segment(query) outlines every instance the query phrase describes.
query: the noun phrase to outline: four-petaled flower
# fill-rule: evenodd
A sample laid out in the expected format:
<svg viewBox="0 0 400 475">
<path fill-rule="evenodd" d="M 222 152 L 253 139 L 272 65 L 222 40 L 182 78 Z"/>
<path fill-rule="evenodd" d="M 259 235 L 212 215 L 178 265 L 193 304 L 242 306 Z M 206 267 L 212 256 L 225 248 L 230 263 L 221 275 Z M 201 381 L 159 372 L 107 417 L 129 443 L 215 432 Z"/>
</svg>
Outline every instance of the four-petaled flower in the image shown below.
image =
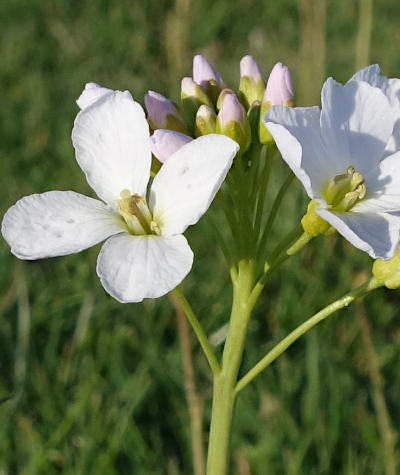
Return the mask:
<svg viewBox="0 0 400 475">
<path fill-rule="evenodd" d="M 149 128 L 142 108 L 128 92 L 112 91 L 90 83 L 77 102 L 82 109 L 76 118 L 72 135 L 77 161 L 100 200 L 87 197 L 71 191 L 54 191 L 24 197 L 8 210 L 3 219 L 2 232 L 13 253 L 21 259 L 36 259 L 75 253 L 94 245 L 106 239 L 97 260 L 97 272 L 106 291 L 120 302 L 138 302 L 144 299 L 162 296 L 181 282 L 191 269 L 193 254 L 183 234 L 189 225 L 195 224 L 208 208 L 228 172 L 238 148 L 235 142 L 224 136 L 212 134 L 194 140 L 181 148 L 171 156 L 155 177 L 147 197 L 146 190 L 150 175 L 151 158 Z"/>
<path fill-rule="evenodd" d="M 324 84 L 321 95 L 322 107 L 290 108 L 279 106 L 272 107 L 263 119 L 274 139 L 284 159 L 302 183 L 309 197 L 316 201 L 315 212 L 355 246 L 368 253 L 371 257 L 387 259 L 392 257 L 399 242 L 400 220 L 400 160 L 398 128 L 399 106 L 395 107 L 395 90 L 399 101 L 400 80 L 378 81 L 379 69 L 361 71 L 344 86 L 329 78 Z M 385 85 L 384 92 L 375 85 Z"/>
</svg>

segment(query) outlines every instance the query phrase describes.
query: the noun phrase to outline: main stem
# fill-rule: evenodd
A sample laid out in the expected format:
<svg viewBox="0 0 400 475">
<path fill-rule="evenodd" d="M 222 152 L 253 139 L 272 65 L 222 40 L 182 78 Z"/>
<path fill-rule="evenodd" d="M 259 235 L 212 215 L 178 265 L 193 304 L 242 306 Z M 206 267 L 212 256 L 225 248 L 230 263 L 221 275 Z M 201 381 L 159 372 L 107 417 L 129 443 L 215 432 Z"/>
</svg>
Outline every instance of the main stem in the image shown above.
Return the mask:
<svg viewBox="0 0 400 475">
<path fill-rule="evenodd" d="M 239 368 L 242 358 L 247 327 L 254 304 L 250 304 L 249 299 L 254 282 L 254 262 L 247 260 L 241 260 L 238 266 L 238 276 L 233 285 L 233 299 L 229 332 L 224 349 L 221 370 L 214 375 L 214 386 L 207 466 L 207 475 L 226 475 L 228 466 L 228 454 L 230 435 L 235 399 L 235 390 Z"/>
</svg>

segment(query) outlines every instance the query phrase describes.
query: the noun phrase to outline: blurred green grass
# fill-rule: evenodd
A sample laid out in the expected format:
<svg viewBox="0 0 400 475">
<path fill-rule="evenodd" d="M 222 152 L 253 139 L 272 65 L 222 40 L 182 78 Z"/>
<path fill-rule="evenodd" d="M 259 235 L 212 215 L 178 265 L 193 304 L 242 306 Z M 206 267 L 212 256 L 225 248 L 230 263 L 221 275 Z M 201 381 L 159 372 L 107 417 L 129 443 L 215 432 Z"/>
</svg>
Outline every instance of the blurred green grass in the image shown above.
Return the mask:
<svg viewBox="0 0 400 475">
<path fill-rule="evenodd" d="M 267 74 L 276 61 L 282 61 L 291 67 L 299 105 L 316 103 L 323 79 L 329 74 L 344 82 L 355 72 L 359 1 L 311 0 L 264 2 L 166 0 L 128 1 L 9 0 L 1 3 L 0 72 L 1 105 L 0 110 L 0 214 L 19 198 L 29 193 L 68 188 L 86 194 L 92 193 L 74 159 L 70 135 L 77 108 L 74 102 L 86 82 L 95 81 L 115 89 L 129 89 L 141 103 L 148 88 L 178 98 L 181 75 L 191 75 L 191 57 L 194 52 L 204 53 L 232 87 L 238 84 L 238 63 L 243 54 L 252 53 Z M 0 405 L 0 474 L 165 474 L 191 473 L 189 427 L 174 311 L 167 298 L 127 306 L 119 304 L 106 295 L 94 273 L 98 247 L 77 255 L 36 262 L 20 262 L 10 254 L 5 241 L 0 241 L 0 398 L 12 393 L 14 398 Z M 397 443 L 391 457 L 386 438 L 392 434 L 376 411 L 376 380 L 369 369 L 375 355 L 380 369 L 381 387 L 395 436 L 400 428 L 400 365 L 399 293 L 381 290 L 366 298 L 365 305 L 343 310 L 302 339 L 240 395 L 236 411 L 232 447 L 232 473 L 263 475 L 273 473 L 304 474 L 390 474 L 392 459 L 399 468 L 399 451 Z M 371 268 L 369 258 L 336 237 L 318 240 L 275 275 L 250 324 L 243 372 L 298 323 L 330 301 L 340 296 Z M 214 244 L 213 234 L 204 220 L 187 234 L 197 258 L 184 287 L 207 332 L 215 331 L 228 320 L 230 289 L 223 259 Z M 400 76 L 399 31 L 400 6 L 396 0 L 375 0 L 370 55 L 388 76 Z M 282 207 L 274 231 L 275 239 L 286 232 L 301 214 L 307 201 L 301 188 L 294 184 Z M 208 424 L 211 389 L 206 363 L 193 337 L 198 388 L 205 405 L 205 432 Z M 276 192 L 286 169 L 282 162 L 275 167 L 271 196 Z M 361 331 L 362 324 L 371 330 L 375 353 L 366 347 Z"/>
</svg>

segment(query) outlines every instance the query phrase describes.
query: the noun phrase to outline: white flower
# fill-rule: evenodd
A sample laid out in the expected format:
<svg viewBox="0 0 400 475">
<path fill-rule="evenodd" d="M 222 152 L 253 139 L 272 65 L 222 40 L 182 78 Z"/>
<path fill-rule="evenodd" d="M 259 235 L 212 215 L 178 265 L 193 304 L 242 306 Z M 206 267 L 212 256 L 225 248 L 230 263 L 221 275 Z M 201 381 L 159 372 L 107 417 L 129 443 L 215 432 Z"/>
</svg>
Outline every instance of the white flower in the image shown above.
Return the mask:
<svg viewBox="0 0 400 475">
<path fill-rule="evenodd" d="M 148 124 L 141 106 L 126 92 L 100 90 L 99 97 L 93 98 L 84 93 L 83 109 L 76 118 L 72 135 L 77 161 L 100 200 L 93 199 L 71 191 L 54 191 L 24 197 L 8 210 L 3 219 L 2 233 L 15 255 L 22 259 L 36 259 L 75 253 L 107 239 L 98 257 L 97 272 L 105 289 L 120 302 L 138 302 L 144 299 L 162 296 L 181 282 L 191 269 L 193 254 L 183 234 L 189 225 L 195 224 L 208 208 L 226 175 L 238 148 L 237 144 L 227 137 L 211 134 L 192 141 L 178 150 L 160 170 L 152 182 L 147 203 L 146 190 L 150 175 L 151 156 Z"/>
<path fill-rule="evenodd" d="M 316 212 L 355 246 L 368 253 L 371 257 L 387 259 L 392 257 L 399 241 L 400 216 L 400 152 L 388 154 L 394 125 L 400 113 L 381 90 L 361 80 L 351 80 L 344 86 L 330 78 L 324 84 L 321 95 L 322 107 L 292 108 L 277 106 L 271 108 L 264 120 L 285 160 L 302 183 L 309 197 L 318 201 Z"/>
</svg>

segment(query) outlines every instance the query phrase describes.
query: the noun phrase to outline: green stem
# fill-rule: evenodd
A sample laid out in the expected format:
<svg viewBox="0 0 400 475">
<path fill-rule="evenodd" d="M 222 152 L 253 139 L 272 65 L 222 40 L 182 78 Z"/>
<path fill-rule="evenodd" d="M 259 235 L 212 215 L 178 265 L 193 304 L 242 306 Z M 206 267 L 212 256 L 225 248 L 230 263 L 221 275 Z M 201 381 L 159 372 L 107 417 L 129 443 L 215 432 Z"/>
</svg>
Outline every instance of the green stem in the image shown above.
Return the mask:
<svg viewBox="0 0 400 475">
<path fill-rule="evenodd" d="M 276 153 L 276 146 L 269 146 L 266 153 L 265 162 L 261 175 L 260 179 L 261 183 L 257 201 L 255 222 L 254 229 L 255 229 L 254 234 L 258 240 L 258 238 L 261 228 L 261 224 L 264 207 L 269 181 L 273 160 Z"/>
<path fill-rule="evenodd" d="M 264 268 L 265 272 L 264 273 L 255 286 L 250 296 L 250 301 L 255 304 L 260 294 L 264 287 L 268 277 L 284 262 L 290 257 L 302 249 L 313 237 L 307 233 L 304 232 L 289 248 L 274 261 L 270 265 L 266 263 Z"/>
<path fill-rule="evenodd" d="M 226 475 L 228 468 L 228 454 L 231 426 L 235 400 L 235 388 L 239 369 L 242 358 L 248 322 L 253 308 L 249 303 L 249 298 L 253 284 L 254 274 L 254 266 L 252 261 L 243 260 L 239 262 L 237 279 L 233 286 L 233 299 L 229 331 L 225 345 L 223 354 L 221 371 L 214 376 L 214 388 L 207 466 L 207 475 Z"/>
<path fill-rule="evenodd" d="M 285 195 L 288 189 L 294 178 L 294 173 L 290 172 L 281 187 L 275 199 L 269 216 L 265 227 L 261 237 L 258 249 L 258 254 L 260 258 L 264 253 L 265 248 L 268 236 L 270 232 L 279 209 Z"/>
<path fill-rule="evenodd" d="M 284 250 L 290 246 L 293 242 L 301 237 L 303 233 L 303 229 L 301 224 L 299 224 L 294 228 L 282 239 L 271 253 L 267 261 L 264 265 L 264 269 L 265 271 L 271 267 L 270 263 L 274 263 Z"/>
<path fill-rule="evenodd" d="M 263 177 L 263 172 L 261 172 L 261 164 L 264 163 L 264 169 L 267 149 L 265 145 L 260 145 L 252 152 L 251 159 L 251 167 L 250 172 L 251 176 L 248 181 L 249 185 L 249 199 L 250 203 L 255 203 L 258 190 Z M 258 152 L 258 156 L 256 156 L 256 149 Z"/>
<path fill-rule="evenodd" d="M 224 190 L 221 189 L 217 195 L 217 199 L 218 199 L 226 216 L 229 225 L 233 234 L 238 232 L 240 228 L 238 219 L 235 214 L 233 210 L 235 207 L 232 206 L 232 203 L 229 202 Z"/>
<path fill-rule="evenodd" d="M 197 337 L 207 359 L 212 371 L 214 375 L 218 374 L 220 371 L 220 366 L 216 357 L 213 349 L 205 333 L 193 311 L 189 303 L 186 299 L 180 287 L 178 285 L 172 292 L 178 301 L 185 314 L 189 321 Z"/>
<path fill-rule="evenodd" d="M 233 206 L 225 194 L 225 191 L 221 189 L 217 195 L 217 197 L 225 215 L 231 230 L 232 237 L 235 245 L 235 253 L 236 255 L 241 253 L 242 243 L 240 229 L 239 221 L 236 215 L 233 210 L 237 208 L 233 195 L 232 194 Z M 229 187 L 232 188 L 232 185 Z"/>
<path fill-rule="evenodd" d="M 313 237 L 313 236 L 305 232 L 303 232 L 299 238 L 287 249 L 285 253 L 277 257 L 272 263 L 270 267 L 266 271 L 264 275 L 260 280 L 265 285 L 267 275 L 272 273 L 278 267 L 290 257 L 300 251 Z"/>
<path fill-rule="evenodd" d="M 238 211 L 239 225 L 240 223 L 239 235 L 242 239 L 241 258 L 247 256 L 249 248 L 252 248 L 253 238 L 254 235 L 253 230 L 253 224 L 251 218 L 250 206 L 248 192 L 248 188 L 243 171 L 238 167 L 234 167 L 232 175 L 233 179 L 233 190 L 231 187 L 231 191 L 235 207 Z M 245 232 L 242 232 L 244 228 Z"/>
<path fill-rule="evenodd" d="M 316 325 L 333 313 L 347 306 L 356 299 L 377 288 L 384 284 L 373 277 L 368 282 L 360 286 L 329 305 L 317 313 L 299 326 L 294 330 L 280 342 L 270 351 L 250 370 L 238 382 L 235 390 L 236 394 L 242 390 L 247 385 L 289 347 L 298 339 Z"/>
<path fill-rule="evenodd" d="M 210 212 L 206 214 L 206 218 L 211 226 L 218 241 L 218 243 L 220 247 L 225 259 L 229 267 L 230 268 L 234 267 L 233 261 L 234 262 L 231 252 L 230 252 L 222 234 L 219 229 L 212 216 Z"/>
</svg>

